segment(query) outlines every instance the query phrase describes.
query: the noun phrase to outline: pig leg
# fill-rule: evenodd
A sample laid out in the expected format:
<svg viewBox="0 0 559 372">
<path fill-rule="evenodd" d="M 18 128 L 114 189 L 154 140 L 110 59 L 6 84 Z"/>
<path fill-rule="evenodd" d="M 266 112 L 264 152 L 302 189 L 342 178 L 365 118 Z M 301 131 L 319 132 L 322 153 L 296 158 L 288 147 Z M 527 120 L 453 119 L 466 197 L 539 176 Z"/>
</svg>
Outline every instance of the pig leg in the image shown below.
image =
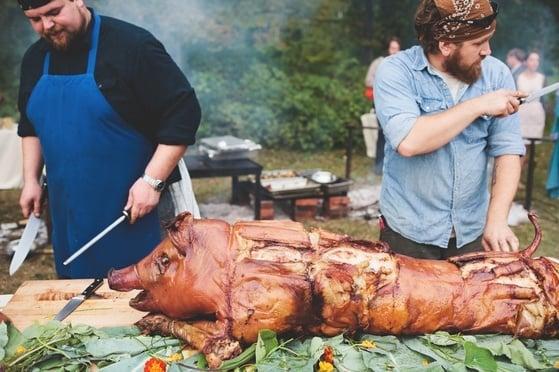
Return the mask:
<svg viewBox="0 0 559 372">
<path fill-rule="evenodd" d="M 200 321 L 188 322 L 172 319 L 160 314 L 149 314 L 135 324 L 146 333 L 154 333 L 162 335 L 169 335 L 183 340 L 193 347 L 205 354 L 208 365 L 212 368 L 218 368 L 224 360 L 230 359 L 240 354 L 242 350 L 238 341 L 232 339 L 226 335 L 226 325 L 219 321 Z"/>
</svg>

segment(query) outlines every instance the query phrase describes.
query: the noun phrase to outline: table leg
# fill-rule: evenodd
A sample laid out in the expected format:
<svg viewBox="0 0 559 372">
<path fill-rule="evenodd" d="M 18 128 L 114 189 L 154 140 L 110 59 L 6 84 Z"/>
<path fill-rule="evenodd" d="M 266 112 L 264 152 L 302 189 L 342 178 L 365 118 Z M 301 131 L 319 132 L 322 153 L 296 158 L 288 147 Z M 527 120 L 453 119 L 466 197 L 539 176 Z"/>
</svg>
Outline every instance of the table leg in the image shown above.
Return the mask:
<svg viewBox="0 0 559 372">
<path fill-rule="evenodd" d="M 239 204 L 239 183 L 238 176 L 232 176 L 232 187 L 231 204 Z"/>
<path fill-rule="evenodd" d="M 260 182 L 260 178 L 261 174 L 257 173 L 255 178 L 255 182 L 254 187 L 255 187 L 254 194 L 254 216 L 255 220 L 260 220 L 261 218 L 261 202 L 260 189 L 261 185 Z"/>
</svg>

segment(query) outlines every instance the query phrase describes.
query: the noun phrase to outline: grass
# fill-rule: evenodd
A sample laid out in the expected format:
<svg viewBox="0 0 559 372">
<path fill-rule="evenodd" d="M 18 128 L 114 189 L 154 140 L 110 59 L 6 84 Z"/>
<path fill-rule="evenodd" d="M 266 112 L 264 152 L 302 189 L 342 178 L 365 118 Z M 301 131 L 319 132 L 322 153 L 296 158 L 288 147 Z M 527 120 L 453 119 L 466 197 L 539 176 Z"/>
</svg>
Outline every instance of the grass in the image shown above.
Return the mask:
<svg viewBox="0 0 559 372">
<path fill-rule="evenodd" d="M 552 148 L 548 143 L 538 146 L 536 154 L 536 166 L 532 207 L 537 211 L 544 234 L 538 255 L 559 256 L 559 201 L 548 198 L 545 189 L 548 164 Z M 265 150 L 260 153 L 257 160 L 266 170 L 287 168 L 297 170 L 319 168 L 328 170 L 340 176 L 345 174 L 345 156 L 342 150 L 308 154 L 284 150 Z M 51 254 L 34 254 L 29 257 L 13 278 L 8 276 L 9 257 L 0 254 L 0 293 L 13 293 L 23 281 L 35 279 L 52 279 L 56 277 Z M 350 219 L 337 219 L 335 220 L 312 220 L 304 221 L 304 225 L 318 227 L 335 232 L 347 234 L 355 238 L 373 240 L 378 239 L 378 228 L 376 222 Z M 215 202 L 227 202 L 230 197 L 231 180 L 227 178 L 193 179 L 193 185 L 198 201 L 202 203 Z M 21 216 L 18 204 L 19 190 L 0 190 L 0 222 L 11 222 L 20 220 Z M 373 181 L 370 169 L 372 160 L 356 152 L 353 158 L 352 177 L 358 185 Z M 528 245 L 533 239 L 533 229 L 530 223 L 512 228 L 519 238 L 522 246 Z M 516 200 L 521 203 L 524 199 L 524 193 L 519 190 Z"/>
</svg>

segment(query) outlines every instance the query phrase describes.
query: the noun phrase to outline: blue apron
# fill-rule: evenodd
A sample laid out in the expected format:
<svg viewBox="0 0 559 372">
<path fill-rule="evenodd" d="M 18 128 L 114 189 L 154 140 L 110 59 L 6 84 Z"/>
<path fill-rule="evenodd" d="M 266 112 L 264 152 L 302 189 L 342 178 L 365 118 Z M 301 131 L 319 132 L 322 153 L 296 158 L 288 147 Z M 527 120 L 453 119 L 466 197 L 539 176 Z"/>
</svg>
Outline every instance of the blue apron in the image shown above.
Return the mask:
<svg viewBox="0 0 559 372">
<path fill-rule="evenodd" d="M 127 201 L 129 189 L 142 174 L 154 151 L 154 145 L 124 121 L 113 109 L 98 88 L 94 75 L 101 22 L 100 16 L 93 14 L 92 42 L 89 52 L 86 74 L 76 75 L 49 75 L 50 53 L 45 56 L 43 74 L 32 92 L 27 108 L 27 113 L 40 141 L 47 170 L 49 203 L 52 222 L 52 239 L 57 273 L 62 277 L 78 278 L 105 277 L 110 268 L 120 268 L 135 263 L 150 252 L 160 240 L 160 232 L 157 209 L 140 219 L 133 225 L 122 223 L 69 265 L 65 267 L 62 262 L 120 216 Z"/>
</svg>

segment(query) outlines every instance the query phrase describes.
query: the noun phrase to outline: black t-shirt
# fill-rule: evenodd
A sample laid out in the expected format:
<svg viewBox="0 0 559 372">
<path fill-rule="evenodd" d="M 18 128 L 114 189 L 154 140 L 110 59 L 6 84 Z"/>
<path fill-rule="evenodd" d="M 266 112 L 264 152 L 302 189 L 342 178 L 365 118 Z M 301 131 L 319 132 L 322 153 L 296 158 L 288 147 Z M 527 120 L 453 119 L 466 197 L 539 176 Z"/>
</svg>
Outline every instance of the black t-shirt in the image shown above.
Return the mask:
<svg viewBox="0 0 559 372">
<path fill-rule="evenodd" d="M 94 76 L 100 90 L 111 106 L 124 120 L 154 143 L 154 148 L 157 144 L 178 145 L 191 145 L 195 143 L 195 135 L 200 122 L 201 112 L 195 92 L 182 72 L 168 54 L 163 46 L 151 33 L 137 26 L 109 17 L 102 16 L 97 59 Z M 36 135 L 32 124 L 25 113 L 29 98 L 43 71 L 43 64 L 47 51 L 51 51 L 50 74 L 57 75 L 85 74 L 92 32 L 93 16 L 86 33 L 72 45 L 71 49 L 64 52 L 59 52 L 51 49 L 45 40 L 40 39 L 29 48 L 23 57 L 18 105 L 21 115 L 17 133 L 23 137 Z M 172 182 L 178 179 L 176 169 L 168 180 Z"/>
</svg>

